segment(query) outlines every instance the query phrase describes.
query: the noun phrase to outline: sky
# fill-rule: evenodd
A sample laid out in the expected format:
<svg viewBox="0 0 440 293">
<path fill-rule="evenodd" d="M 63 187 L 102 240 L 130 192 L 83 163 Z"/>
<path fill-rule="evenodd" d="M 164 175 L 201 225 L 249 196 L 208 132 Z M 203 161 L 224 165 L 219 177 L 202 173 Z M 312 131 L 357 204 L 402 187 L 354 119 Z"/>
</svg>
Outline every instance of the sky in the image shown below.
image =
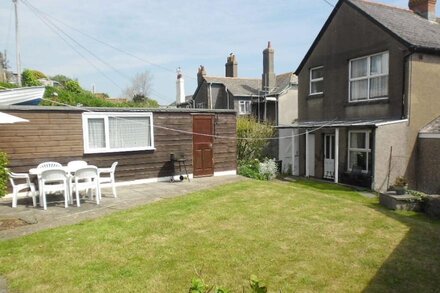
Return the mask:
<svg viewBox="0 0 440 293">
<path fill-rule="evenodd" d="M 176 100 L 176 69 L 181 66 L 185 81 L 185 95 L 193 94 L 197 86 L 197 68 L 203 64 L 209 76 L 224 76 L 226 59 L 230 53 L 234 53 L 238 61 L 238 77 L 262 78 L 262 52 L 270 40 L 275 52 L 275 73 L 279 74 L 295 70 L 316 37 L 332 10 L 337 0 L 225 0 L 212 1 L 200 0 L 127 0 L 123 1 L 93 0 L 62 1 L 56 0 L 19 0 L 19 25 L 22 68 L 37 69 L 49 76 L 61 74 L 77 79 L 83 88 L 91 89 L 93 84 L 97 92 L 106 92 L 112 97 L 119 97 L 134 75 L 148 70 L 152 76 L 152 89 L 150 96 L 164 106 Z M 1 0 L 0 5 L 0 51 L 7 51 L 10 66 L 15 72 L 15 20 L 12 0 Z M 379 2 L 406 8 L 408 0 L 382 0 Z"/>
</svg>

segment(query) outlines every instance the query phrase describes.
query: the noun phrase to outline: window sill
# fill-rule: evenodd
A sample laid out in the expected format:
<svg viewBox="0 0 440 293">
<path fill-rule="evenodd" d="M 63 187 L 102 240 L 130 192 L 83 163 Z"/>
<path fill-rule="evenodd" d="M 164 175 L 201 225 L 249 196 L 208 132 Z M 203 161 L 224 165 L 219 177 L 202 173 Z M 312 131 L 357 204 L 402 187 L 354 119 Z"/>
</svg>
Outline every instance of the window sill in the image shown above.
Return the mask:
<svg viewBox="0 0 440 293">
<path fill-rule="evenodd" d="M 316 94 L 309 94 L 307 97 L 307 99 L 313 99 L 322 98 L 324 97 L 324 93 L 320 93 Z"/>
<path fill-rule="evenodd" d="M 357 106 L 369 105 L 376 104 L 388 104 L 390 103 L 389 98 L 382 98 L 382 99 L 361 101 L 353 102 L 346 102 L 344 106 L 346 107 Z"/>
<path fill-rule="evenodd" d="M 154 147 L 147 147 L 149 148 L 145 148 L 127 149 L 120 149 L 102 150 L 84 150 L 84 154 L 97 154 L 116 153 L 128 153 L 135 152 L 150 151 L 154 151 L 157 149 Z"/>
</svg>

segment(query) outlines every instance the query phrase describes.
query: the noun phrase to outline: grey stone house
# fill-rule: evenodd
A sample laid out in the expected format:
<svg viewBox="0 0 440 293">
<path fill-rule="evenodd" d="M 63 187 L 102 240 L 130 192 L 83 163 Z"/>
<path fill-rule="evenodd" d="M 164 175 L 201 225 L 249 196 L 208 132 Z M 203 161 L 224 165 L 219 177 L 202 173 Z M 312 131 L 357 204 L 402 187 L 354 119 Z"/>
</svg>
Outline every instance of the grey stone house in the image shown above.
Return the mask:
<svg viewBox="0 0 440 293">
<path fill-rule="evenodd" d="M 191 99 L 183 103 L 178 104 L 177 107 L 188 107 L 210 109 L 235 109 L 238 115 L 252 115 L 260 121 L 267 121 L 276 125 L 288 122 L 284 119 L 293 119 L 296 114 L 297 99 L 297 77 L 291 72 L 278 75 L 274 74 L 274 51 L 269 42 L 268 46 L 263 52 L 263 71 L 262 78 L 244 78 L 238 77 L 238 64 L 236 56 L 232 53 L 227 57 L 227 61 L 225 65 L 225 77 L 208 76 L 204 67 L 200 65 L 197 75 L 198 85 Z"/>
<path fill-rule="evenodd" d="M 298 121 L 283 129 L 298 135 L 292 142 L 292 169 L 297 175 L 315 177 L 364 186 L 380 191 L 388 188 L 398 176 L 405 176 L 411 189 L 428 190 L 435 182 L 422 182 L 420 178 L 421 169 L 440 168 L 433 165 L 433 160 L 425 159 L 423 166 L 418 163 L 426 146 L 419 139 L 419 130 L 440 115 L 440 102 L 438 98 L 440 91 L 440 27 L 435 16 L 435 0 L 409 0 L 409 10 L 363 0 L 339 0 L 335 7 L 296 71 L 299 79 L 298 104 Z"/>
</svg>

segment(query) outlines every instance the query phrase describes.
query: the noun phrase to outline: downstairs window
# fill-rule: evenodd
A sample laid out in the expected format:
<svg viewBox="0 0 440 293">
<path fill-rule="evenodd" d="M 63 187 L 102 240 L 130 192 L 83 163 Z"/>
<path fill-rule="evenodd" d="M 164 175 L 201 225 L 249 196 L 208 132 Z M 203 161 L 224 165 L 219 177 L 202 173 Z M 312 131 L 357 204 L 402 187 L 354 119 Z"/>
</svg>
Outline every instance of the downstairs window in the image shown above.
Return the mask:
<svg viewBox="0 0 440 293">
<path fill-rule="evenodd" d="M 371 131 L 349 131 L 348 140 L 348 170 L 351 171 L 355 168 L 362 170 L 365 174 L 371 171 L 372 164 L 371 149 Z"/>
<path fill-rule="evenodd" d="M 83 113 L 83 127 L 84 149 L 84 153 L 97 153 L 120 152 L 148 150 L 154 150 L 153 117 L 152 112 L 144 113 L 133 113 L 103 112 L 101 113 Z"/>
</svg>

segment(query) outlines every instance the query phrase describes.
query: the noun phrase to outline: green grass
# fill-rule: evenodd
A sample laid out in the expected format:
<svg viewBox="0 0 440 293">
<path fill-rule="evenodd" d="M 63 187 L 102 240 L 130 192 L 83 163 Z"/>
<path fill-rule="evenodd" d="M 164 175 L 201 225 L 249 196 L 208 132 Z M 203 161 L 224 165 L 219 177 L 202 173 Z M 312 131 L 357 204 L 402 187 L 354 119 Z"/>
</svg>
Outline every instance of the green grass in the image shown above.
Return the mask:
<svg viewBox="0 0 440 293">
<path fill-rule="evenodd" d="M 17 239 L 0 242 L 0 274 L 8 279 L 11 292 L 187 292 L 192 278 L 200 275 L 206 283 L 219 285 L 241 293 L 251 274 L 255 274 L 269 286 L 269 292 L 292 292 L 296 291 L 317 292 L 360 292 L 433 292 L 440 287 L 440 224 L 413 213 L 395 213 L 380 208 L 375 200 L 367 199 L 348 189 L 334 185 L 305 181 L 290 183 L 277 181 L 267 182 L 249 180 L 178 198 L 162 201 L 95 220 L 45 231 Z"/>
</svg>

